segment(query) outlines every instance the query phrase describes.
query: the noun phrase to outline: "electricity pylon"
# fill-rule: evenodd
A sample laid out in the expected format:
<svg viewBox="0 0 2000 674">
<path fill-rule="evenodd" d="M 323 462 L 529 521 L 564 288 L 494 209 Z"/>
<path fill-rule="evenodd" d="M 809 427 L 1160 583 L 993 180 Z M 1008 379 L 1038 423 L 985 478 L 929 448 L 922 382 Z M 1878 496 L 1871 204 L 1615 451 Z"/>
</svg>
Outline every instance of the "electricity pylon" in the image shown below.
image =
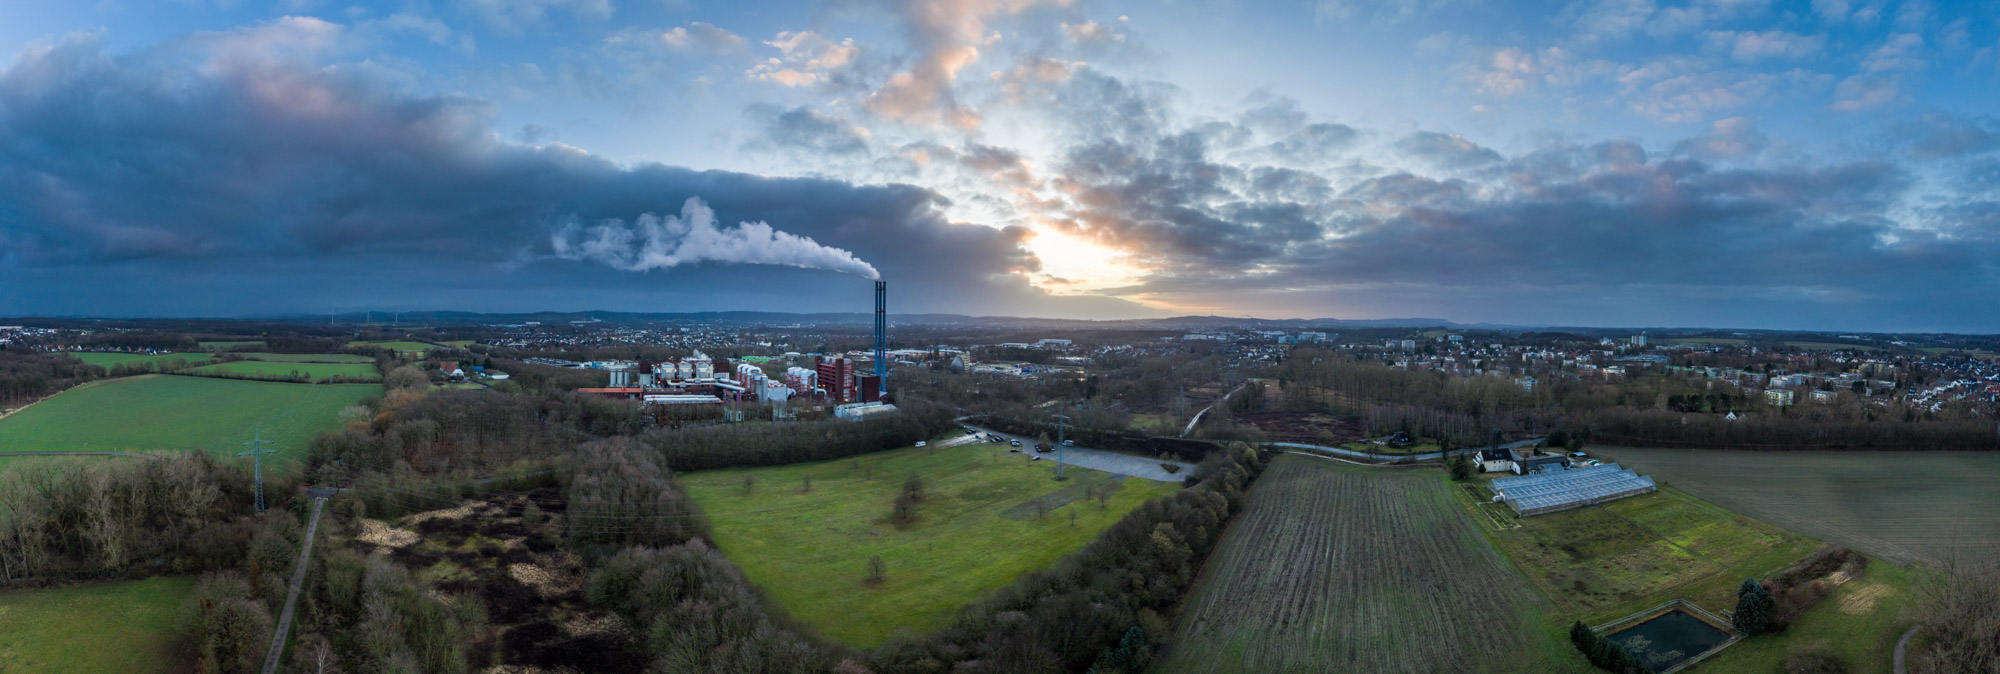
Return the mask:
<svg viewBox="0 0 2000 674">
<path fill-rule="evenodd" d="M 263 445 L 274 444 L 274 441 L 261 441 L 261 429 L 257 429 L 254 441 L 242 443 L 242 445 L 252 447 L 252 449 L 244 452 L 238 452 L 238 456 L 250 455 L 253 459 L 255 487 L 255 506 L 257 513 L 261 514 L 265 507 L 261 476 L 261 456 L 265 454 L 274 453 L 278 450 L 264 448 Z"/>
</svg>

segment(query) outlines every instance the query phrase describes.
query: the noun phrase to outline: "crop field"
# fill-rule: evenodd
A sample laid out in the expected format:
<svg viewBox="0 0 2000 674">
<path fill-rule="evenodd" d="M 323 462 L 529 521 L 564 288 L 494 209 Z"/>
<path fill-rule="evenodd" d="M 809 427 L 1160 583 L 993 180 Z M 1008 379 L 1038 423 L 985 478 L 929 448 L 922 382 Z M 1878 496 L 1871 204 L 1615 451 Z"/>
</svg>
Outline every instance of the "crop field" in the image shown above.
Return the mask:
<svg viewBox="0 0 2000 674">
<path fill-rule="evenodd" d="M 1733 609 L 1737 584 L 1745 577 L 1759 577 L 1793 564 L 1816 548 L 1818 543 L 1771 525 L 1742 516 L 1665 486 L 1658 492 L 1582 508 L 1526 518 L 1492 512 L 1485 490 L 1458 484 L 1458 499 L 1492 539 L 1557 607 L 1555 617 L 1564 623 L 1578 618 L 1595 625 L 1680 597 L 1716 613 Z"/>
<path fill-rule="evenodd" d="M 1160 672 L 1591 672 L 1561 633 L 1567 626 L 1545 621 L 1548 604 L 1481 534 L 1478 526 L 1461 511 L 1438 471 L 1371 469 L 1294 455 L 1282 455 L 1260 477 L 1246 505 L 1207 564 L 1180 614 L 1171 651 L 1164 655 Z"/>
<path fill-rule="evenodd" d="M 346 353 L 340 354 L 295 354 L 261 353 L 252 352 L 234 354 L 249 360 L 272 362 L 317 363 L 373 363 L 374 359 L 363 355 Z"/>
<path fill-rule="evenodd" d="M 201 449 L 240 462 L 232 456 L 257 428 L 278 452 L 269 459 L 303 459 L 311 436 L 337 426 L 339 411 L 364 397 L 381 394 L 379 384 L 312 385 L 164 375 L 144 375 L 87 383 L 47 399 L 0 420 L 0 451 Z"/>
<path fill-rule="evenodd" d="M 827 462 L 682 474 L 680 478 L 711 519 L 718 547 L 792 616 L 827 636 L 858 647 L 875 648 L 900 627 L 925 632 L 946 624 L 961 607 L 1029 571 L 1044 568 L 1085 543 L 1144 501 L 1179 490 L 1179 484 L 1125 478 L 1071 466 L 1068 481 L 1054 482 L 1051 461 L 1030 462 L 1027 457 L 982 443 L 950 447 L 900 449 Z M 900 487 L 911 474 L 922 476 L 927 497 L 918 504 L 916 522 L 903 527 L 891 522 L 891 505 Z M 866 583 L 866 568 L 872 556 L 883 558 L 887 576 L 878 583 Z M 1106 501 L 1082 498 L 1088 484 L 1112 491 Z M 812 491 L 803 489 L 809 475 Z"/>
<path fill-rule="evenodd" d="M 306 377 L 315 382 L 327 381 L 335 377 L 340 377 L 347 381 L 358 381 L 379 380 L 381 376 L 377 371 L 373 363 L 268 362 L 259 360 L 246 360 L 211 364 L 189 370 L 193 374 L 226 373 L 232 375 L 256 378 L 283 379 L 297 375 Z"/>
<path fill-rule="evenodd" d="M 41 590 L 0 592 L 0 672 L 146 672 L 175 671 L 182 655 L 176 652 L 174 621 L 183 603 L 193 594 L 193 577 L 157 577 L 144 580 L 96 583 Z"/>
<path fill-rule="evenodd" d="M 1957 452 L 1770 452 L 1613 448 L 1594 448 L 1626 465 L 1693 495 L 1744 514 L 1890 561 L 1939 560 L 1955 549 L 1971 552 L 2000 540 L 2000 454 Z"/>
<path fill-rule="evenodd" d="M 213 357 L 206 353 L 180 353 L 161 355 L 153 355 L 121 353 L 71 352 L 69 354 L 88 364 L 96 365 L 109 369 L 118 365 L 151 364 L 157 367 L 164 367 L 167 362 L 178 359 L 190 365 L 198 365 L 212 361 Z"/>
</svg>

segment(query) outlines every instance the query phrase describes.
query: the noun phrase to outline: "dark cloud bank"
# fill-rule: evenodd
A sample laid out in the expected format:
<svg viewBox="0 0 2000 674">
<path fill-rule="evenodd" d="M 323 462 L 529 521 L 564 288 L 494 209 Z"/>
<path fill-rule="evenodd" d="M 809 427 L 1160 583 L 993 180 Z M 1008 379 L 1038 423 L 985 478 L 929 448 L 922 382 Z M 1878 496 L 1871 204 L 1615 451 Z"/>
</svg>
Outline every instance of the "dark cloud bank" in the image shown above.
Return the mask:
<svg viewBox="0 0 2000 674">
<path fill-rule="evenodd" d="M 1131 304 L 1110 298 L 1051 299 L 1022 280 L 1040 264 L 1020 246 L 1023 232 L 949 222 L 940 215 L 941 196 L 909 184 L 860 186 L 824 179 L 779 178 L 651 164 L 627 168 L 572 147 L 505 144 L 491 130 L 492 106 L 476 99 L 406 96 L 365 66 L 315 67 L 303 60 L 237 56 L 260 36 L 223 36 L 224 45 L 168 45 L 132 55 L 109 55 L 87 36 L 24 54 L 0 78 L 0 279 L 8 279 L 0 314 L 220 315 L 374 307 L 534 310 L 549 309 L 866 311 L 870 284 L 861 276 L 781 266 L 689 264 L 637 274 L 556 257 L 550 245 L 561 225 L 677 214 L 690 197 L 704 200 L 720 223 L 759 222 L 866 259 L 893 284 L 900 309 L 994 314 L 1131 315 Z"/>
</svg>

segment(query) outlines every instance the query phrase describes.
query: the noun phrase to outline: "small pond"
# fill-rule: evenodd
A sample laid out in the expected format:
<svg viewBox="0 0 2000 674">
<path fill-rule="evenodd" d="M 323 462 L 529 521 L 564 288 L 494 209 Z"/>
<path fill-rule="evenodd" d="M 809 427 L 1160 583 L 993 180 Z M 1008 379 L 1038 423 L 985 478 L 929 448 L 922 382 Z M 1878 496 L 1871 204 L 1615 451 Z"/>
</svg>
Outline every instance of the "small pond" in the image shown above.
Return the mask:
<svg viewBox="0 0 2000 674">
<path fill-rule="evenodd" d="M 1644 662 L 1652 672 L 1662 672 L 1679 665 L 1729 640 L 1732 634 L 1708 623 L 1683 610 L 1675 609 L 1633 626 L 1607 635 L 1613 641 Z"/>
</svg>

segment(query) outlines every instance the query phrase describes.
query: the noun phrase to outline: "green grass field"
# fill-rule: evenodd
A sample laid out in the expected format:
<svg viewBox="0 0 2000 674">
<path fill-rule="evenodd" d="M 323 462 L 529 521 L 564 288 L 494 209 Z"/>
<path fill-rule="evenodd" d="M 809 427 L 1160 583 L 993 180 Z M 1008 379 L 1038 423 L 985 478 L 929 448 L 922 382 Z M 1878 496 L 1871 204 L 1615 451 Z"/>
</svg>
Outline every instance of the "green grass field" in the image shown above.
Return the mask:
<svg viewBox="0 0 2000 674">
<path fill-rule="evenodd" d="M 71 352 L 69 354 L 88 364 L 97 365 L 108 369 L 121 364 L 129 365 L 143 363 L 149 363 L 158 368 L 168 361 L 177 359 L 185 361 L 189 365 L 198 365 L 212 361 L 213 357 L 206 353 L 179 353 L 163 355 L 154 355 L 118 353 Z"/>
<path fill-rule="evenodd" d="M 177 670 L 182 655 L 174 649 L 174 622 L 182 604 L 192 595 L 195 583 L 193 577 L 157 577 L 143 580 L 89 584 L 40 590 L 0 592 L 0 672 L 160 672 Z"/>
<path fill-rule="evenodd" d="M 2000 454 L 1963 452 L 1763 452 L 1594 447 L 1594 451 L 1695 496 L 1755 518 L 1892 561 L 1922 559 L 1936 562 L 1954 548 L 1974 553 L 2000 539 Z"/>
<path fill-rule="evenodd" d="M 267 342 L 260 340 L 250 340 L 248 341 L 198 341 L 198 347 L 204 349 L 211 349 L 228 350 L 245 347 L 258 346 L 263 346 Z"/>
<path fill-rule="evenodd" d="M 357 354 L 287 354 L 250 352 L 234 354 L 246 359 L 269 362 L 316 363 L 373 363 L 375 359 Z"/>
<path fill-rule="evenodd" d="M 311 436 L 336 426 L 339 411 L 365 397 L 382 393 L 379 384 L 314 385 L 163 375 L 144 375 L 87 383 L 40 402 L 0 420 L 0 451 L 200 449 L 231 458 L 259 427 L 265 439 L 276 441 L 277 454 L 266 459 L 303 459 Z"/>
<path fill-rule="evenodd" d="M 1174 674 L 1185 672 L 1462 672 L 1593 672 L 1562 635 L 1564 627 L 1546 619 L 1550 606 L 1460 510 L 1439 470 L 1373 469 L 1288 454 L 1277 457 L 1251 490 L 1246 508 L 1233 521 L 1180 612 L 1170 651 L 1153 671 Z"/>
<path fill-rule="evenodd" d="M 1595 625 L 1680 597 L 1716 613 L 1734 609 L 1736 585 L 1745 577 L 1760 577 L 1795 563 L 1817 547 L 1818 542 L 1732 512 L 1669 487 L 1654 493 L 1567 511 L 1524 518 L 1486 502 L 1490 495 L 1483 486 L 1468 483 L 1455 486 L 1459 501 L 1492 539 L 1557 607 L 1554 616 L 1563 625 L 1578 618 Z"/>
<path fill-rule="evenodd" d="M 1879 562 L 1870 565 L 1860 578 L 1839 585 L 1809 609 L 1783 633 L 1760 636 L 1744 640 L 1685 671 L 1694 674 L 1761 674 L 1780 672 L 1787 652 L 1803 648 L 1822 648 L 1844 661 L 1852 674 L 1888 674 L 1893 671 L 1892 653 L 1895 641 L 1908 625 L 1902 614 L 1909 601 L 1911 585 L 1923 571 Z"/>
<path fill-rule="evenodd" d="M 326 381 L 338 376 L 348 381 L 379 380 L 381 376 L 372 363 L 269 362 L 258 360 L 246 360 L 223 363 L 217 363 L 192 369 L 191 373 L 197 374 L 212 373 L 224 373 L 243 376 L 282 379 L 296 374 L 311 378 L 315 382 Z"/>
<path fill-rule="evenodd" d="M 1047 566 L 1077 548 L 1144 501 L 1177 490 L 1180 485 L 1133 478 L 1116 480 L 1106 473 L 1069 467 L 1070 481 L 1053 481 L 1054 466 L 981 443 L 934 449 L 903 449 L 826 462 L 740 470 L 707 471 L 679 476 L 713 522 L 717 546 L 791 615 L 831 638 L 866 649 L 879 645 L 900 627 L 925 632 L 946 624 L 961 607 L 1027 572 Z M 889 521 L 895 493 L 910 474 L 922 475 L 929 496 L 918 506 L 918 521 L 904 529 Z M 1106 506 L 1079 498 L 1085 484 L 1117 484 Z M 867 562 L 878 554 L 886 562 L 886 580 L 873 586 L 865 582 Z M 1059 504 L 1037 519 L 1031 502 L 1040 497 Z M 750 494 L 742 486 L 746 474 L 756 481 Z M 812 476 L 812 492 L 801 491 L 806 475 Z"/>
<path fill-rule="evenodd" d="M 370 347 L 386 349 L 398 352 L 426 352 L 439 349 L 439 347 L 424 343 L 409 341 L 357 341 L 348 343 L 348 347 Z"/>
<path fill-rule="evenodd" d="M 1784 344 L 1790 347 L 1807 350 L 1824 351 L 1852 350 L 1862 352 L 1879 351 L 1880 347 L 1851 343 L 1829 342 L 1788 341 Z"/>
</svg>

